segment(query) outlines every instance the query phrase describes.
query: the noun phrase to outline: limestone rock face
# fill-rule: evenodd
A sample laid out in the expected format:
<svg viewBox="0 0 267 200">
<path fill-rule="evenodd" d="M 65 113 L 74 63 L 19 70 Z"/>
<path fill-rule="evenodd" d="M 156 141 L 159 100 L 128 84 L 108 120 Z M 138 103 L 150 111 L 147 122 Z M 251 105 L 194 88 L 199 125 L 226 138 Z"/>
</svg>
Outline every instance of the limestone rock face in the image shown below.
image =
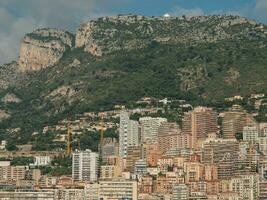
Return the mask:
<svg viewBox="0 0 267 200">
<path fill-rule="evenodd" d="M 96 22 L 92 21 L 91 21 L 81 25 L 76 34 L 75 45 L 76 48 L 84 47 L 84 49 L 85 51 L 90 53 L 93 55 L 98 56 L 102 56 L 102 52 L 101 47 L 97 44 L 95 39 L 94 38 L 94 33 L 97 29 L 98 31 L 98 26 Z"/>
<path fill-rule="evenodd" d="M 258 37 L 265 37 L 265 35 L 261 33 L 252 33 L 249 29 L 245 30 L 241 30 L 234 35 L 230 33 L 238 25 L 245 24 L 251 27 L 251 30 L 256 24 L 256 22 L 237 16 L 205 16 L 181 18 L 173 17 L 147 17 L 135 15 L 119 15 L 115 16 L 103 17 L 81 24 L 76 33 L 75 46 L 77 48 L 83 48 L 84 51 L 99 57 L 106 54 L 120 50 L 124 50 L 139 49 L 160 43 L 168 44 L 195 43 L 203 42 L 213 43 L 227 39 L 237 39 L 246 37 L 249 37 L 254 34 Z"/>
<path fill-rule="evenodd" d="M 136 15 L 120 15 L 116 16 L 112 16 L 95 19 L 81 24 L 77 31 L 75 36 L 65 31 L 61 31 L 56 29 L 40 29 L 26 35 L 23 40 L 21 45 L 20 54 L 18 65 L 19 72 L 32 71 L 37 71 L 57 64 L 68 49 L 81 48 L 86 52 L 94 56 L 100 57 L 107 54 L 122 50 L 125 51 L 132 50 L 136 50 L 149 47 L 154 47 L 159 44 L 168 44 L 172 45 L 189 44 L 193 45 L 203 42 L 210 43 L 214 43 L 229 39 L 231 40 L 248 39 L 253 40 L 259 38 L 266 38 L 265 29 L 260 27 L 256 22 L 237 16 L 215 16 L 183 17 L 182 18 L 174 17 L 148 17 Z M 243 25 L 249 27 L 244 29 L 237 25 Z M 259 27 L 256 31 L 254 27 Z"/>
<path fill-rule="evenodd" d="M 0 108 L 0 122 L 4 120 L 9 118 L 10 116 L 10 114 L 5 110 L 1 110 Z"/>
<path fill-rule="evenodd" d="M 75 93 L 74 89 L 70 86 L 62 86 L 58 88 L 51 92 L 47 97 L 47 98 L 54 99 L 52 100 L 60 99 L 62 97 L 70 97 L 74 95 Z"/>
<path fill-rule="evenodd" d="M 55 29 L 40 29 L 26 35 L 23 39 L 21 44 L 19 60 L 18 62 L 19 66 L 19 70 L 24 72 L 27 71 L 37 71 L 41 69 L 49 67 L 57 63 L 62 57 L 65 52 L 69 49 L 73 47 L 74 39 L 73 35 L 67 32 L 62 31 Z"/>
<path fill-rule="evenodd" d="M 152 34 L 153 30 L 151 26 L 146 24 L 151 20 L 153 21 L 155 20 L 148 17 L 139 16 L 135 15 L 120 15 L 114 16 L 100 18 L 81 24 L 76 33 L 75 48 L 84 48 L 84 51 L 99 57 L 105 54 L 119 50 L 126 49 L 124 50 L 132 49 L 136 49 L 144 47 L 150 42 L 143 39 L 146 38 L 147 40 L 147 34 Z"/>
<path fill-rule="evenodd" d="M 1 100 L 1 102 L 3 102 L 7 104 L 8 103 L 17 103 L 21 102 L 21 98 L 20 100 L 15 94 L 9 93 L 5 95 Z"/>
</svg>

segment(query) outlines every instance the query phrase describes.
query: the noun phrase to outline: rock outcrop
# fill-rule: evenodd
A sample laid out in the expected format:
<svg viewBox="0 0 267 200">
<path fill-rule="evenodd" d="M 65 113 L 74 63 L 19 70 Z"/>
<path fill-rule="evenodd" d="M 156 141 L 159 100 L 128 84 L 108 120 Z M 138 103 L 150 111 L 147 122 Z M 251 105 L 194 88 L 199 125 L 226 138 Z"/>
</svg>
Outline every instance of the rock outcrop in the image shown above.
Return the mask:
<svg viewBox="0 0 267 200">
<path fill-rule="evenodd" d="M 141 48 L 146 46 L 150 42 L 143 39 L 147 38 L 147 34 L 151 34 L 153 31 L 151 27 L 145 24 L 153 18 L 134 15 L 119 15 L 117 16 L 105 17 L 90 21 L 82 24 L 78 29 L 76 35 L 75 46 L 78 48 L 82 47 L 87 52 L 95 56 L 101 56 L 104 54 L 123 49 L 128 49 Z"/>
<path fill-rule="evenodd" d="M 236 25 L 244 24 L 248 24 L 252 27 L 257 26 L 256 22 L 237 16 L 210 16 L 188 17 L 181 18 L 173 17 L 147 17 L 135 15 L 119 15 L 117 16 L 103 17 L 81 24 L 77 31 L 75 36 L 67 32 L 54 29 L 39 29 L 25 36 L 22 42 L 21 47 L 19 61 L 19 71 L 36 71 L 54 65 L 59 62 L 66 50 L 74 48 L 83 48 L 85 52 L 95 56 L 100 57 L 104 55 L 115 51 L 122 50 L 140 49 L 156 43 L 172 44 L 204 42 L 215 42 L 226 39 L 249 37 L 266 37 L 265 33 L 257 32 L 253 32 L 249 29 L 238 32 L 235 35 L 231 34 Z M 207 24 L 209 27 L 207 30 Z"/>
<path fill-rule="evenodd" d="M 12 62 L 12 63 L 1 66 L 0 67 L 0 90 L 4 90 L 8 88 L 9 86 L 13 85 L 20 84 L 22 79 L 24 79 L 24 73 L 20 73 L 18 70 L 18 64 L 16 62 Z"/>
<path fill-rule="evenodd" d="M 73 47 L 74 43 L 74 36 L 67 32 L 62 31 L 55 29 L 39 29 L 31 33 L 26 35 L 23 39 L 21 46 L 19 60 L 18 62 L 19 66 L 19 70 L 24 72 L 27 71 L 37 71 L 41 69 L 49 67 L 57 63 L 62 57 L 65 52 L 69 49 Z"/>
<path fill-rule="evenodd" d="M 47 98 L 54 99 L 52 100 L 60 99 L 62 97 L 72 97 L 75 93 L 74 89 L 70 86 L 62 86 L 58 88 L 51 92 L 47 97 Z"/>
<path fill-rule="evenodd" d="M 117 16 L 113 16 L 100 18 L 82 24 L 78 29 L 76 35 L 75 46 L 78 48 L 84 48 L 84 51 L 96 56 L 100 56 L 118 50 L 126 50 L 143 48 L 154 42 L 174 44 L 184 43 L 207 42 L 215 42 L 226 39 L 234 39 L 231 37 L 241 38 L 250 34 L 250 30 L 244 30 L 235 35 L 231 34 L 231 29 L 234 29 L 236 25 L 244 24 L 248 24 L 252 27 L 258 24 L 254 21 L 237 16 L 210 16 L 188 17 L 179 18 L 175 17 L 147 17 L 135 15 L 119 15 Z M 257 33 L 257 37 L 264 37 L 263 33 Z M 209 29 L 206 28 L 208 24 Z"/>
<path fill-rule="evenodd" d="M 20 103 L 21 101 L 22 100 L 18 98 L 15 94 L 9 93 L 5 95 L 1 100 L 1 102 L 6 103 L 4 104 L 11 103 Z"/>
<path fill-rule="evenodd" d="M 92 21 L 85 23 L 80 26 L 76 34 L 75 45 L 76 48 L 84 47 L 84 49 L 85 51 L 90 53 L 93 55 L 98 56 L 102 56 L 102 52 L 101 48 L 98 44 L 97 41 L 94 40 L 94 32 L 98 29 L 97 25 L 98 26 L 96 22 Z"/>
<path fill-rule="evenodd" d="M 144 96 L 186 99 L 190 101 L 195 99 L 216 105 L 227 96 L 241 95 L 246 96 L 256 92 L 267 93 L 267 56 L 267 26 L 236 16 L 222 16 L 178 17 L 149 17 L 129 15 L 125 16 L 104 17 L 82 24 L 75 37 L 66 32 L 50 29 L 42 29 L 26 35 L 23 39 L 19 62 L 15 62 L 0 66 L 0 118 L 4 123 L 0 125 L 0 132 L 14 135 L 14 141 L 23 142 L 31 140 L 31 133 L 39 131 L 41 127 L 52 125 L 56 122 L 86 112 L 100 112 L 111 109 L 114 105 L 129 104 Z M 37 72 L 27 73 L 33 69 Z"/>
<path fill-rule="evenodd" d="M 10 116 L 10 114 L 5 110 L 0 109 L 0 122 L 4 120 L 9 118 Z"/>
</svg>

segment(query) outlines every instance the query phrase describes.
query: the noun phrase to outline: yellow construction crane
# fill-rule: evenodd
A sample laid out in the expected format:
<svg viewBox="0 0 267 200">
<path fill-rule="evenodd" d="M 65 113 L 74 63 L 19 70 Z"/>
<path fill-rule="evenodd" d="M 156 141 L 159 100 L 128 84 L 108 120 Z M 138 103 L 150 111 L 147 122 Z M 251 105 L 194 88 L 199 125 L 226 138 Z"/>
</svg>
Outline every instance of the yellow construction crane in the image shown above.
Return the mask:
<svg viewBox="0 0 267 200">
<path fill-rule="evenodd" d="M 67 133 L 67 139 L 66 154 L 68 156 L 70 156 L 72 152 L 71 141 L 72 143 L 72 136 L 70 128 L 70 122 L 68 122 Z"/>
<path fill-rule="evenodd" d="M 104 128 L 103 115 L 101 115 L 101 119 L 100 124 L 101 128 L 100 133 L 100 140 L 99 151 L 100 159 L 102 159 L 102 152 L 103 144 L 104 132 Z"/>
</svg>

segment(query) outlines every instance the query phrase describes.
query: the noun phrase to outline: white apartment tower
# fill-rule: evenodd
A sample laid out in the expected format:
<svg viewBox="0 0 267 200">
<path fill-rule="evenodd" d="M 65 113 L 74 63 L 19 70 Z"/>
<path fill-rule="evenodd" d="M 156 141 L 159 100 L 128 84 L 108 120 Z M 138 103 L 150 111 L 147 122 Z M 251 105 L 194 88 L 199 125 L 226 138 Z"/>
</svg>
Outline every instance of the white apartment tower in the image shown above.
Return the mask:
<svg viewBox="0 0 267 200">
<path fill-rule="evenodd" d="M 86 149 L 88 150 L 82 151 L 75 151 L 72 156 L 72 177 L 74 181 L 95 181 L 98 179 L 98 175 L 99 163 L 98 164 L 99 157 L 98 153 L 92 152 L 93 151 Z"/>
<path fill-rule="evenodd" d="M 256 142 L 259 138 L 259 130 L 257 126 L 245 126 L 243 129 L 243 140 L 246 141 Z"/>
<path fill-rule="evenodd" d="M 120 114 L 120 119 L 119 138 L 119 154 L 121 158 L 125 158 L 127 154 L 127 148 L 131 146 L 138 146 L 139 142 L 139 123 L 136 121 L 131 120 L 130 121 L 128 112 L 124 110 L 122 110 Z"/>
<path fill-rule="evenodd" d="M 158 130 L 160 126 L 163 122 L 167 122 L 167 119 L 165 118 L 157 118 L 147 117 L 143 117 L 139 119 L 140 125 L 141 123 L 141 134 L 142 142 L 148 144 L 155 144 L 157 143 L 158 135 Z"/>
<path fill-rule="evenodd" d="M 174 185 L 172 191 L 173 196 L 172 197 L 173 200 L 188 200 L 189 198 L 189 189 L 187 185 L 185 184 L 177 184 L 179 185 Z"/>
</svg>

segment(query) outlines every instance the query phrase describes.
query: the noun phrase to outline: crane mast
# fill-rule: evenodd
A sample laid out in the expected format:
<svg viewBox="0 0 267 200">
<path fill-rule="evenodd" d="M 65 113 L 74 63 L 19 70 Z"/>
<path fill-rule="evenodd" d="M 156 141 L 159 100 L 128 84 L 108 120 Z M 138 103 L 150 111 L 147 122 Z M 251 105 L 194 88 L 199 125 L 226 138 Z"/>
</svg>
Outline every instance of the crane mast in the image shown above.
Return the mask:
<svg viewBox="0 0 267 200">
<path fill-rule="evenodd" d="M 102 155 L 103 151 L 102 153 L 103 144 L 104 132 L 104 128 L 103 115 L 101 115 L 101 119 L 100 124 L 101 128 L 100 133 L 100 140 L 99 151 L 100 159 L 102 159 Z"/>
<path fill-rule="evenodd" d="M 68 122 L 67 133 L 67 140 L 66 155 L 69 156 L 70 156 L 72 152 L 71 144 L 72 140 L 71 142 L 72 139 L 71 137 L 70 122 Z"/>
</svg>

